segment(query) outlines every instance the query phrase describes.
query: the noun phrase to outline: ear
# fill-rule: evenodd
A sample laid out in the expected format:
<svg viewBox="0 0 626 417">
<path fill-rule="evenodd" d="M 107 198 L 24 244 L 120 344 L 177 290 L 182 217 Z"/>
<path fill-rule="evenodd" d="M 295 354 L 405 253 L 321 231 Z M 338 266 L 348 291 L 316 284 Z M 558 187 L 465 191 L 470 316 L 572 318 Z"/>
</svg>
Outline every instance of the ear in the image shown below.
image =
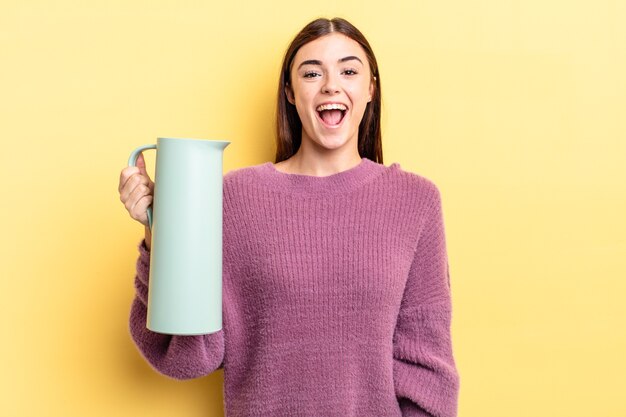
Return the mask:
<svg viewBox="0 0 626 417">
<path fill-rule="evenodd" d="M 374 76 L 370 82 L 369 90 L 369 94 L 368 103 L 372 101 L 376 86 L 375 85 L 376 76 L 375 78 Z"/>
<path fill-rule="evenodd" d="M 285 94 L 287 98 L 288 101 L 293 105 L 295 105 L 295 99 L 293 91 L 289 83 L 288 82 L 285 86 Z"/>
</svg>

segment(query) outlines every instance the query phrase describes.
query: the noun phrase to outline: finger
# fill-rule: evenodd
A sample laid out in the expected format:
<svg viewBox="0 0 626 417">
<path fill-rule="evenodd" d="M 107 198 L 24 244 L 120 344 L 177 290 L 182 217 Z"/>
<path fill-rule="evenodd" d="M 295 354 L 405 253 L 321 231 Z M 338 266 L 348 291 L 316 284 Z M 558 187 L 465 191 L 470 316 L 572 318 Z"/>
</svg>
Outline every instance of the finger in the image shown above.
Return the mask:
<svg viewBox="0 0 626 417">
<path fill-rule="evenodd" d="M 139 153 L 138 157 L 137 158 L 135 166 L 136 165 L 141 170 L 145 170 L 145 160 L 143 156 L 143 153 Z"/>
<path fill-rule="evenodd" d="M 140 172 L 149 178 L 149 176 L 147 172 L 145 160 L 143 154 L 144 153 L 140 153 L 138 157 L 136 166 L 140 169 Z"/>
<path fill-rule="evenodd" d="M 136 203 L 140 199 L 145 196 L 148 195 L 152 195 L 148 186 L 144 184 L 139 184 L 131 193 L 128 199 Z"/>
<path fill-rule="evenodd" d="M 127 182 L 133 175 L 139 173 L 140 171 L 138 167 L 130 166 L 125 168 L 121 171 L 119 180 L 118 191 L 121 193 Z"/>
<path fill-rule="evenodd" d="M 152 200 L 152 195 L 146 195 L 135 201 L 133 205 L 130 207 L 129 212 L 132 218 L 141 222 L 142 223 L 147 225 L 148 220 L 147 217 L 147 207 L 151 204 Z"/>
<path fill-rule="evenodd" d="M 146 193 L 152 193 L 152 187 L 150 186 L 150 182 L 148 178 L 138 173 L 136 173 L 129 178 L 124 186 L 120 192 L 120 200 L 125 203 L 130 197 L 131 199 L 133 194 L 137 189 L 139 187 L 143 187 L 146 189 Z"/>
<path fill-rule="evenodd" d="M 139 199 L 133 209 L 136 214 L 138 222 L 139 221 L 148 227 L 147 209 L 152 203 L 153 199 L 153 195 L 146 195 Z"/>
</svg>

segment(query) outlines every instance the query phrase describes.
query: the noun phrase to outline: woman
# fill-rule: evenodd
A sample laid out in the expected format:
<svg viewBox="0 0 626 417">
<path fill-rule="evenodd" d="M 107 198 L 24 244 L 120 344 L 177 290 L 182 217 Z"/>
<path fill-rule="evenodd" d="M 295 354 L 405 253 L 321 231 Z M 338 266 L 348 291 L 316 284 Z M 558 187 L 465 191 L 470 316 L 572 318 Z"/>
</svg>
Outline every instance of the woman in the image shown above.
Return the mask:
<svg viewBox="0 0 626 417">
<path fill-rule="evenodd" d="M 435 184 L 425 177 L 402 170 L 397 162 L 388 167 L 382 165 L 380 122 L 380 79 L 374 53 L 361 33 L 345 19 L 313 20 L 295 37 L 284 57 L 278 93 L 276 161 L 233 170 L 224 176 L 223 273 L 223 330 L 205 336 L 171 336 L 152 332 L 145 327 L 150 253 L 150 234 L 140 243 L 135 282 L 137 294 L 131 309 L 130 330 L 137 347 L 151 365 L 161 373 L 179 379 L 197 378 L 223 368 L 226 416 L 456 416 L 459 382 L 450 336 L 451 306 L 449 273 L 440 194 Z M 133 218 L 147 226 L 146 209 L 151 202 L 153 186 L 140 159 L 141 168 L 124 168 L 120 178 L 120 197 Z"/>
</svg>

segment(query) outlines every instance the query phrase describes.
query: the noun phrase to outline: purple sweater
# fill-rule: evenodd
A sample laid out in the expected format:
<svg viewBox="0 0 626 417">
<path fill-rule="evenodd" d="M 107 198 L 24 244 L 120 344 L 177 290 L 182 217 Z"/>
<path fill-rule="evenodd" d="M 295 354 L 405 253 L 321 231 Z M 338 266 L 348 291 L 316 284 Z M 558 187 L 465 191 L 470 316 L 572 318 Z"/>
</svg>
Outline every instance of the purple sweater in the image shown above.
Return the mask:
<svg viewBox="0 0 626 417">
<path fill-rule="evenodd" d="M 223 176 L 223 329 L 216 333 L 200 336 L 169 336 L 145 329 L 150 254 L 141 240 L 135 282 L 137 295 L 131 307 L 130 334 L 143 356 L 157 371 L 179 380 L 199 377 L 224 369 L 224 406 L 227 417 L 386 417 L 414 416 L 456 417 L 460 379 L 453 356 L 450 330 L 452 306 L 450 282 L 440 191 L 430 179 L 401 169 L 397 162 L 387 167 L 364 158 L 358 166 L 326 177 L 282 173 L 270 162 L 234 170 Z"/>
</svg>

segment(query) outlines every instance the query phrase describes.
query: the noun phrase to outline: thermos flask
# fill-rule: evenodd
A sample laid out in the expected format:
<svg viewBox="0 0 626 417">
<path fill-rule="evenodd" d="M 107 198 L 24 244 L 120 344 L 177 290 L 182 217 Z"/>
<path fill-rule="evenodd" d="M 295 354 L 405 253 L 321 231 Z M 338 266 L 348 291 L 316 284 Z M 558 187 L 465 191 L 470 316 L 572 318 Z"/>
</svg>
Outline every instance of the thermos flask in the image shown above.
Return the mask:
<svg viewBox="0 0 626 417">
<path fill-rule="evenodd" d="M 212 140 L 179 138 L 157 138 L 157 144 L 139 146 L 130 154 L 128 166 L 135 166 L 140 152 L 149 149 L 156 149 L 155 182 L 153 202 L 147 213 L 152 236 L 150 264 L 147 321 L 147 328 L 155 332 L 176 335 L 196 335 L 213 333 L 222 329 L 222 243 L 223 197 L 223 150 L 232 142 Z"/>
</svg>

